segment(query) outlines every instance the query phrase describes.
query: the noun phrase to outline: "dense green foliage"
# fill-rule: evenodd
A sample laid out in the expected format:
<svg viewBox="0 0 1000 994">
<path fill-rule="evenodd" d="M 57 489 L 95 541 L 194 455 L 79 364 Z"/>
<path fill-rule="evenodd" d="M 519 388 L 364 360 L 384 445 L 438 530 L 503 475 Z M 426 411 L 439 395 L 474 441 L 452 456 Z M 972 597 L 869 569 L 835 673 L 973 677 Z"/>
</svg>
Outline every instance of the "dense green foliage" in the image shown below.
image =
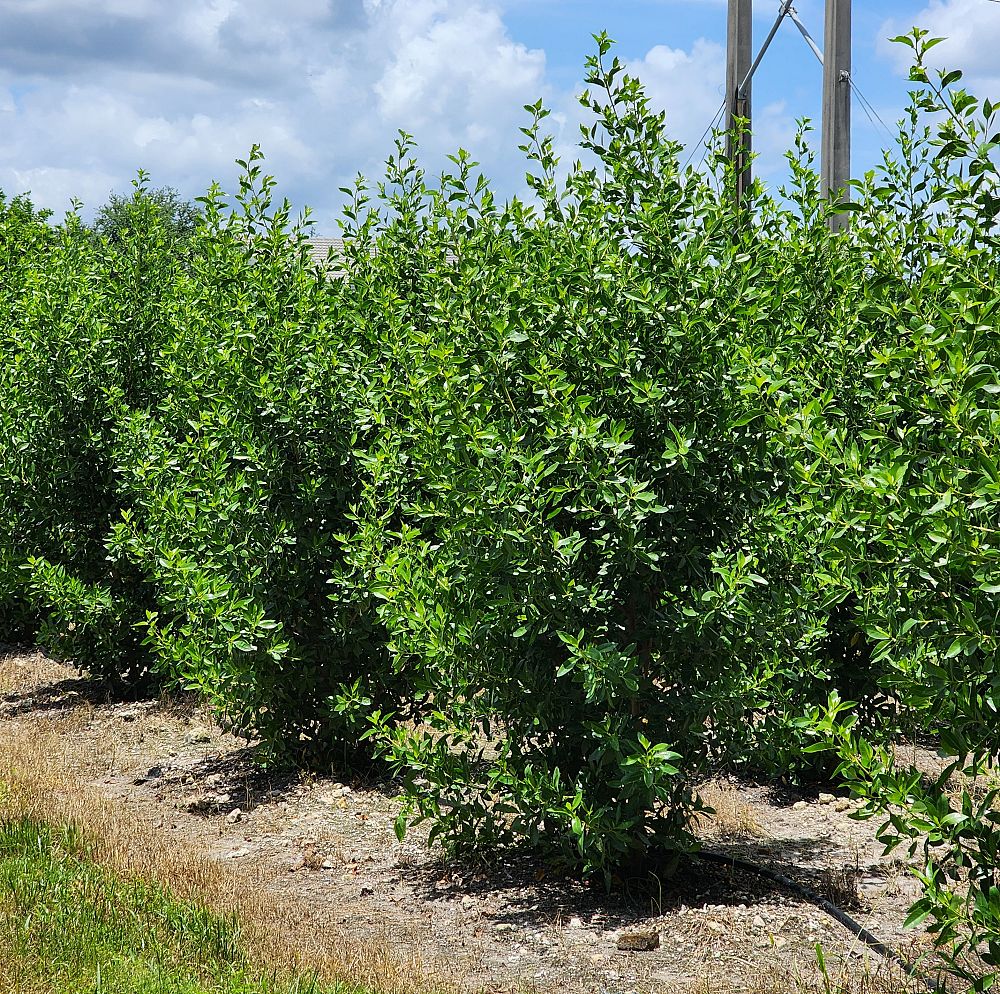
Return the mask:
<svg viewBox="0 0 1000 994">
<path fill-rule="evenodd" d="M 199 211 L 195 205 L 183 199 L 175 188 L 169 187 L 149 189 L 147 175 L 140 171 L 139 178 L 130 197 L 112 192 L 107 202 L 97 210 L 91 228 L 97 237 L 114 246 L 122 246 L 130 242 L 130 231 L 147 229 L 150 215 L 155 215 L 157 224 L 172 247 L 178 247 L 191 237 L 198 227 Z"/>
<path fill-rule="evenodd" d="M 366 994 L 358 987 L 321 985 L 310 978 L 270 978 L 252 964 L 238 923 L 186 902 L 151 884 L 119 878 L 88 860 L 86 847 L 78 832 L 20 819 L 0 822 L 0 989 L 6 992 L 48 991 L 52 994 L 76 994 L 85 990 L 119 994 Z"/>
<path fill-rule="evenodd" d="M 690 849 L 698 778 L 721 765 L 803 776 L 837 774 L 891 815 L 886 837 L 926 846 L 926 897 L 919 907 L 970 982 L 981 983 L 1000 958 L 996 791 L 954 794 L 952 773 L 988 771 L 996 760 L 999 430 L 996 109 L 922 68 L 928 40 L 916 31 L 913 107 L 883 165 L 855 185 L 851 229 L 834 236 L 804 134 L 789 158 L 789 185 L 777 199 L 758 187 L 737 208 L 728 163 L 713 154 L 707 172 L 679 166 L 679 149 L 602 38 L 590 68 L 581 162 L 561 171 L 536 104 L 524 133 L 534 199 L 499 204 L 464 152 L 436 183 L 425 177 L 404 134 L 379 187 L 346 190 L 345 255 L 317 268 L 254 151 L 233 202 L 213 187 L 191 237 L 179 244 L 140 180 L 116 242 L 85 236 L 75 216 L 54 227 L 22 200 L 1 204 L 0 616 L 93 673 L 129 686 L 159 679 L 199 691 L 235 730 L 259 738 L 268 757 L 345 764 L 387 762 L 405 782 L 405 823 L 426 818 L 453 852 L 526 842 L 559 863 L 597 872 Z M 958 761 L 936 784 L 895 765 L 891 744 L 902 731 L 936 736 Z"/>
</svg>

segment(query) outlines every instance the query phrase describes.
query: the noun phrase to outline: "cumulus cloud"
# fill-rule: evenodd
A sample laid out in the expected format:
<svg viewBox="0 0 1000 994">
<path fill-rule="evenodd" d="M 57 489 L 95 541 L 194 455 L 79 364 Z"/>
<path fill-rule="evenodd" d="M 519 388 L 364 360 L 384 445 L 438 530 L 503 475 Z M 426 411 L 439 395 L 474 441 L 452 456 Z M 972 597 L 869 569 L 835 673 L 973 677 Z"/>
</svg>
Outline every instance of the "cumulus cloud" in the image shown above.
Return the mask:
<svg viewBox="0 0 1000 994">
<path fill-rule="evenodd" d="M 431 163 L 462 144 L 502 171 L 500 151 L 515 148 L 524 105 L 544 91 L 545 56 L 512 40 L 493 4 L 458 0 L 324 0 L 178 0 L 169 6 L 152 0 L 0 0 L 0 124 L 6 139 L 0 147 L 0 187 L 12 194 L 29 188 L 38 203 L 62 210 L 73 193 L 94 205 L 103 201 L 111 188 L 124 189 L 139 166 L 152 170 L 154 182 L 176 185 L 188 197 L 202 192 L 212 178 L 232 179 L 232 160 L 260 142 L 286 193 L 296 202 L 312 204 L 322 225 L 329 227 L 340 196 L 337 190 L 359 170 L 376 174 L 398 127 L 414 132 Z"/>
<path fill-rule="evenodd" d="M 390 55 L 373 87 L 381 119 L 403 128 L 437 132 L 442 122 L 454 122 L 448 134 L 492 150 L 498 121 L 521 117 L 521 107 L 540 93 L 545 66 L 544 52 L 527 50 L 507 37 L 499 12 L 471 5 L 447 14 L 447 0 L 411 0 L 405 3 L 374 3 L 380 23 L 378 35 L 386 40 Z"/>
<path fill-rule="evenodd" d="M 724 46 L 700 37 L 687 49 L 656 45 L 641 56 L 626 60 L 628 72 L 641 80 L 653 110 L 664 110 L 666 133 L 699 156 L 701 149 L 693 146 L 707 138 L 706 129 L 719 112 L 725 92 L 726 60 Z M 763 176 L 781 168 L 784 151 L 791 145 L 796 125 L 783 102 L 756 105 L 754 111 L 754 147 L 758 157 L 756 169 Z M 716 123 L 717 128 L 725 125 L 720 115 Z"/>
<path fill-rule="evenodd" d="M 1000 47 L 1000 5 L 980 0 L 932 0 L 921 11 L 906 20 L 896 19 L 885 22 L 880 33 L 885 38 L 907 32 L 914 24 L 929 31 L 932 36 L 947 39 L 929 53 L 931 64 L 964 70 L 969 88 L 983 96 L 1000 97 L 1000 64 L 997 59 L 997 52 Z M 882 52 L 891 56 L 899 72 L 905 72 L 910 64 L 907 48 L 882 41 Z"/>
<path fill-rule="evenodd" d="M 628 69 L 643 81 L 652 104 L 666 112 L 666 126 L 671 136 L 687 144 L 696 141 L 716 112 L 723 97 L 726 69 L 724 48 L 716 43 L 699 38 L 689 51 L 657 44 L 642 57 L 630 62 Z"/>
<path fill-rule="evenodd" d="M 505 25 L 501 0 L 263 0 L 0 0 L 0 186 L 8 195 L 29 190 L 37 203 L 61 211 L 76 196 L 95 209 L 112 190 L 124 191 L 140 166 L 151 171 L 154 184 L 176 186 L 187 198 L 201 194 L 213 178 L 232 188 L 236 170 L 232 161 L 260 142 L 283 193 L 298 205 L 312 205 L 320 230 L 332 231 L 343 187 L 360 171 L 377 179 L 398 128 L 415 134 L 423 161 L 432 171 L 461 145 L 479 159 L 502 193 L 523 191 L 524 164 L 516 150 L 526 116 L 521 106 L 543 96 L 551 105 L 560 148 L 571 158 L 580 116 L 573 94 L 548 85 L 545 53 L 517 42 Z M 689 50 L 658 45 L 629 60 L 629 69 L 645 81 L 654 106 L 666 108 L 669 133 L 685 142 L 695 141 L 721 100 L 725 70 L 722 46 L 700 39 Z M 758 108 L 762 147 L 786 127 L 781 107 Z"/>
</svg>

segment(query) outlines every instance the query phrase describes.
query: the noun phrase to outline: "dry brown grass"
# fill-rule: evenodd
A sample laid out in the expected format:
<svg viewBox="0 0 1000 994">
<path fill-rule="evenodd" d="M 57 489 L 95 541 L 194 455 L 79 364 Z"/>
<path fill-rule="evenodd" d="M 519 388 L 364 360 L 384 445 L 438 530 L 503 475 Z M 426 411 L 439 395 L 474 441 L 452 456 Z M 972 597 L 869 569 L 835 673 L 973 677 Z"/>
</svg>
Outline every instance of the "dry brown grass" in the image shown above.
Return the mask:
<svg viewBox="0 0 1000 994">
<path fill-rule="evenodd" d="M 239 918 L 260 966 L 314 970 L 327 982 L 345 980 L 392 994 L 421 994 L 459 988 L 462 979 L 444 964 L 421 962 L 408 944 L 366 930 L 342 939 L 328 903 L 274 893 L 274 864 L 221 861 L 153 824 L 150 809 L 109 797 L 104 780 L 115 769 L 128 774 L 128 740 L 152 728 L 150 720 L 105 723 L 104 712 L 76 698 L 70 707 L 3 722 L 0 738 L 0 816 L 29 815 L 53 824 L 75 823 L 91 841 L 95 860 L 121 874 L 159 882 L 177 895 Z M 794 991 L 822 994 L 901 994 L 913 988 L 897 969 L 873 956 L 865 960 L 853 954 L 841 962 L 830 959 L 830 985 L 818 970 L 810 948 L 792 940 L 783 948 L 759 950 L 759 930 L 751 930 L 734 945 L 753 956 L 753 965 L 710 961 L 720 938 L 716 931 L 692 929 L 692 920 L 675 924 L 689 942 L 693 976 L 683 985 L 657 987 L 664 994 L 790 994 Z M 701 820 L 700 830 L 707 835 L 744 839 L 768 837 L 751 801 L 736 787 L 721 781 L 706 785 L 702 796 L 716 811 Z M 0 694 L 32 685 L 45 689 L 65 678 L 66 670 L 40 656 L 3 657 L 0 651 Z M 339 854 L 318 837 L 305 846 L 302 856 L 305 866 L 317 866 Z M 5 983 L 11 964 L 0 963 L 0 994 L 35 994 Z M 516 980 L 498 978 L 488 989 L 521 990 Z M 173 720 L 159 708 L 154 723 L 167 726 Z M 102 734 L 95 737 L 92 725 L 100 720 Z M 732 920 L 726 929 L 739 929 Z"/>
<path fill-rule="evenodd" d="M 63 671 L 61 665 L 53 662 L 37 651 L 23 652 L 0 644 L 0 695 L 6 695 L 16 690 L 22 690 L 27 686 L 36 686 L 45 683 L 56 675 L 61 675 Z"/>
<path fill-rule="evenodd" d="M 252 953 L 261 967 L 313 971 L 326 983 L 341 981 L 364 985 L 385 994 L 429 994 L 447 989 L 446 981 L 413 956 L 403 955 L 384 937 L 369 935 L 364 943 L 333 939 L 308 903 L 283 900 L 267 892 L 267 881 L 258 869 L 244 865 L 238 870 L 178 845 L 136 816 L 124 803 L 107 797 L 86 784 L 72 747 L 74 736 L 87 721 L 86 709 L 78 709 L 64 716 L 13 723 L 0 743 L 0 818 L 29 817 L 54 825 L 72 824 L 85 832 L 94 861 L 126 877 L 153 881 L 166 887 L 179 898 L 198 902 L 220 913 L 238 917 Z M 0 962 L 0 978 L 10 974 Z M 9 989 L 0 982 L 0 994 Z"/>
<path fill-rule="evenodd" d="M 699 796 L 711 808 L 713 813 L 702 816 L 699 821 L 699 829 L 724 837 L 743 838 L 766 838 L 768 834 L 755 817 L 754 809 L 744 798 L 737 787 L 714 781 L 703 786 L 699 791 Z"/>
</svg>

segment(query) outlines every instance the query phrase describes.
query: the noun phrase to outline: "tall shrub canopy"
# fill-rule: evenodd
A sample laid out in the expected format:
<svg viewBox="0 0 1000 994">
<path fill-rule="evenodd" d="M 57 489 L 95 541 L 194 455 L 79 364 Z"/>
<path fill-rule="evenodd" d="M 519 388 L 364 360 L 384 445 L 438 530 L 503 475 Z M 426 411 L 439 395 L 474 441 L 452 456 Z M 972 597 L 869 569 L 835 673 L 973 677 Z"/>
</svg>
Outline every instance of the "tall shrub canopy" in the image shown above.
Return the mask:
<svg viewBox="0 0 1000 994">
<path fill-rule="evenodd" d="M 531 198 L 499 203 L 465 151 L 434 181 L 421 170 L 412 139 L 401 134 L 382 184 L 346 189 L 343 253 L 317 266 L 305 247 L 309 219 L 293 220 L 253 149 L 234 197 L 212 186 L 182 240 L 144 174 L 116 208 L 120 225 L 96 238 L 73 213 L 57 225 L 22 198 L 0 204 L 0 623 L 128 691 L 163 683 L 199 692 L 233 730 L 257 740 L 262 759 L 354 767 L 388 763 L 405 792 L 398 830 L 423 819 L 453 853 L 527 844 L 561 866 L 608 875 L 624 865 L 669 860 L 698 846 L 690 828 L 701 777 L 719 767 L 803 777 L 838 775 L 887 815 L 885 841 L 922 851 L 924 895 L 911 917 L 933 929 L 955 972 L 983 990 L 1000 957 L 997 790 L 955 792 L 953 774 L 988 774 L 997 764 L 998 429 L 997 108 L 965 93 L 955 72 L 929 76 L 923 58 L 932 41 L 914 31 L 913 103 L 885 163 L 854 184 L 851 228 L 833 235 L 804 129 L 789 157 L 788 183 L 777 196 L 756 185 L 737 206 L 730 164 L 713 152 L 704 171 L 690 167 L 603 35 L 589 66 L 579 163 L 557 163 L 541 103 L 529 106 L 524 134 Z M 891 743 L 903 732 L 933 735 L 956 761 L 934 784 L 897 764 Z"/>
</svg>

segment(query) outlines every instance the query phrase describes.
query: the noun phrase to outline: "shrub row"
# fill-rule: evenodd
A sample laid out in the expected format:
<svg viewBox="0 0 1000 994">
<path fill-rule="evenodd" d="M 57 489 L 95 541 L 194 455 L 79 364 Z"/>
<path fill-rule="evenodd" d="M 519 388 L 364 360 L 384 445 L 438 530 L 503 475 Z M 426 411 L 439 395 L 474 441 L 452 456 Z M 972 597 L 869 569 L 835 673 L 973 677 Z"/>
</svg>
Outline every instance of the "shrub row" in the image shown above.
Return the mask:
<svg viewBox="0 0 1000 994">
<path fill-rule="evenodd" d="M 890 743 L 902 729 L 937 734 L 970 774 L 996 759 L 998 516 L 997 210 L 994 108 L 922 68 L 928 40 L 916 31 L 913 107 L 885 164 L 856 185 L 851 231 L 832 236 L 810 153 L 800 135 L 780 198 L 756 188 L 737 207 L 728 163 L 713 153 L 704 172 L 689 167 L 604 37 L 590 64 L 580 163 L 561 169 L 537 104 L 524 131 L 532 198 L 499 203 L 464 152 L 432 183 L 402 135 L 380 186 L 347 189 L 343 254 L 318 267 L 254 149 L 232 201 L 213 186 L 192 236 L 180 240 L 141 176 L 112 238 L 88 232 L 73 213 L 57 226 L 23 199 L 0 202 L 0 615 L 9 637 L 37 636 L 52 651 L 133 692 L 162 681 L 197 691 L 270 759 L 355 766 L 386 761 L 403 779 L 407 804 L 398 827 L 423 819 L 454 852 L 525 842 L 563 864 L 594 872 L 690 848 L 699 777 L 723 764 L 796 774 L 834 769 L 876 805 L 898 804 L 888 833 L 927 846 L 925 915 L 958 953 L 998 954 L 995 795 L 951 801 L 947 777 L 927 786 L 894 764 Z M 965 906 L 951 881 L 972 880 Z"/>
</svg>

